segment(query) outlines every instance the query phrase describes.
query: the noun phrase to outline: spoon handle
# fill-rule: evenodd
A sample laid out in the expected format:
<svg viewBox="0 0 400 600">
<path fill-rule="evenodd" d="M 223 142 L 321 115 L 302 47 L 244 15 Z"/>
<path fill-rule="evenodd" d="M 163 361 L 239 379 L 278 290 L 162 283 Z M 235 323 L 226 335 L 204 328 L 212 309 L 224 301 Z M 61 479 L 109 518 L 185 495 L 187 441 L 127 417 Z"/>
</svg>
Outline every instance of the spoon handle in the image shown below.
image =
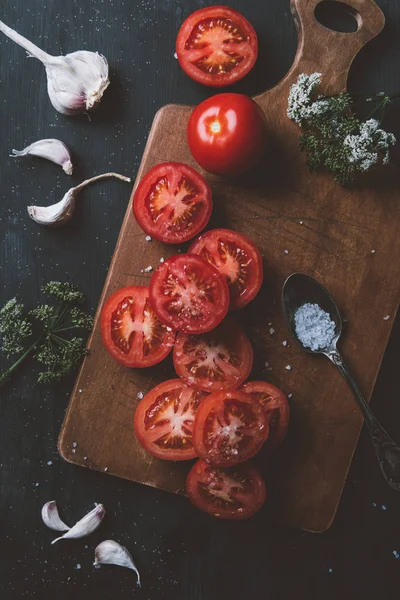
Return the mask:
<svg viewBox="0 0 400 600">
<path fill-rule="evenodd" d="M 335 349 L 326 354 L 326 355 L 339 370 L 346 380 L 363 415 L 367 429 L 370 435 L 373 446 L 382 472 L 391 487 L 400 492 L 400 447 L 394 442 L 375 416 L 362 394 L 356 382 L 339 352 Z"/>
</svg>

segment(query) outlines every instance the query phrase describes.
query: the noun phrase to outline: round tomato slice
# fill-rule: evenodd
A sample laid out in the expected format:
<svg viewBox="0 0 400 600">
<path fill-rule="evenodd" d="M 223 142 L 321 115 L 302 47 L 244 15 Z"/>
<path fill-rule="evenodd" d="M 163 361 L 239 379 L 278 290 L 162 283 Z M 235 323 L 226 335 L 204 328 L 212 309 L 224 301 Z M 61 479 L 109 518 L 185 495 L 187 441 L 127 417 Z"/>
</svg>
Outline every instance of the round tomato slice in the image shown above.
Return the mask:
<svg viewBox="0 0 400 600">
<path fill-rule="evenodd" d="M 237 232 L 226 229 L 216 229 L 207 232 L 198 237 L 190 246 L 189 252 L 199 255 L 213 265 L 226 277 L 230 292 L 230 309 L 235 310 L 241 308 L 250 302 L 259 292 L 263 279 L 263 266 L 261 254 L 256 246 L 245 236 Z"/>
<path fill-rule="evenodd" d="M 213 392 L 204 400 L 197 411 L 193 433 L 193 444 L 198 456 L 210 464 L 217 466 L 230 466 L 243 462 L 257 453 L 261 448 L 268 436 L 268 422 L 266 414 L 260 403 L 249 394 L 236 390 Z"/>
<path fill-rule="evenodd" d="M 180 332 L 177 337 L 174 347 L 173 357 L 176 373 L 189 385 L 195 388 L 211 392 L 226 389 L 235 389 L 247 378 L 251 370 L 253 362 L 253 351 L 250 341 L 242 329 L 235 323 L 229 319 L 225 319 L 219 326 L 212 331 L 201 335 L 193 335 Z"/>
<path fill-rule="evenodd" d="M 266 443 L 266 447 L 272 449 L 279 445 L 284 438 L 287 432 L 290 414 L 289 406 L 286 395 L 278 388 L 268 382 L 262 381 L 250 381 L 243 385 L 240 390 L 249 394 L 259 402 L 265 411 L 267 416 L 269 427 L 269 435 Z"/>
<path fill-rule="evenodd" d="M 110 354 L 121 364 L 128 367 L 149 367 L 163 360 L 170 352 L 174 343 L 175 335 L 171 328 L 160 322 L 150 304 L 149 297 L 149 288 L 141 286 L 133 286 L 120 289 L 109 298 L 104 305 L 101 314 L 101 328 L 103 343 Z"/>
<path fill-rule="evenodd" d="M 216 268 L 200 257 L 193 254 L 184 254 L 171 257 L 158 267 L 151 280 L 150 287 L 150 301 L 155 312 L 161 321 L 172 328 L 191 333 L 203 333 L 216 327 L 226 315 L 229 304 L 229 291 L 226 281 Z"/>
<path fill-rule="evenodd" d="M 212 195 L 210 187 L 205 179 L 188 165 L 170 162 L 156 165 L 143 177 L 138 186 L 133 199 L 133 211 L 139 224 L 145 232 L 156 239 L 166 243 L 175 244 L 185 242 L 199 233 L 207 224 L 210 218 L 212 210 Z"/>
<path fill-rule="evenodd" d="M 144 448 L 154 456 L 161 459 L 177 461 L 192 459 L 196 457 L 192 441 L 193 424 L 198 407 L 207 394 L 203 392 L 189 388 L 179 379 L 173 379 L 156 386 L 141 400 L 136 410 L 134 420 L 134 428 L 139 441 Z"/>
<path fill-rule="evenodd" d="M 186 483 L 186 493 L 193 504 L 201 510 L 215 517 L 234 520 L 246 519 L 254 515 L 264 504 L 266 496 L 266 490 L 264 481 L 258 470 L 249 462 L 229 468 L 214 467 L 199 459 L 189 473 Z"/>
<path fill-rule="evenodd" d="M 179 62 L 186 74 L 197 82 L 213 87 L 221 87 L 233 84 L 241 79 L 254 67 L 258 54 L 258 44 L 257 35 L 252 25 L 238 12 L 226 6 L 211 6 L 195 11 L 185 20 L 178 34 L 176 44 L 176 50 Z"/>
</svg>

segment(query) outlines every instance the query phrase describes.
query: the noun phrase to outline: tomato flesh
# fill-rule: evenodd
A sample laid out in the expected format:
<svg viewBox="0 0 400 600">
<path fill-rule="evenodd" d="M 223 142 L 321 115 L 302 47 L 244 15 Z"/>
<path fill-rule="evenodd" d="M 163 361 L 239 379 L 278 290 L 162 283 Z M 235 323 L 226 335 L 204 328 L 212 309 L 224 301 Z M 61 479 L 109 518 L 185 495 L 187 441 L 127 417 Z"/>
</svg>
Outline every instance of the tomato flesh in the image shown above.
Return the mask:
<svg viewBox="0 0 400 600">
<path fill-rule="evenodd" d="M 207 99 L 198 105 L 193 111 L 189 120 L 187 130 L 188 145 L 193 156 L 199 165 L 207 171 L 222 175 L 240 175 L 258 165 L 265 154 L 266 140 L 265 120 L 262 110 L 250 97 L 239 94 L 222 93 Z"/>
<path fill-rule="evenodd" d="M 250 381 L 243 385 L 240 390 L 249 394 L 259 402 L 263 408 L 267 416 L 269 427 L 269 435 L 265 445 L 267 449 L 272 449 L 278 446 L 284 438 L 287 432 L 290 415 L 290 410 L 286 395 L 277 387 L 265 381 Z"/>
<path fill-rule="evenodd" d="M 189 388 L 179 378 L 165 382 L 152 389 L 140 402 L 136 410 L 134 420 L 134 428 L 139 441 L 143 447 L 155 457 L 166 460 L 187 460 L 195 458 L 196 454 L 193 447 L 192 438 L 193 424 L 198 407 L 207 394 L 203 392 Z"/>
<path fill-rule="evenodd" d="M 156 364 L 165 358 L 171 350 L 175 339 L 175 332 L 160 321 L 156 315 L 150 304 L 148 288 L 141 286 L 130 286 L 119 290 L 108 299 L 104 305 L 101 314 L 101 328 L 103 343 L 110 354 L 124 366 L 133 367 L 147 367 Z"/>
<path fill-rule="evenodd" d="M 243 463 L 230 468 L 213 467 L 202 460 L 198 460 L 192 468 L 187 478 L 186 485 L 186 491 L 189 498 L 196 507 L 213 516 L 223 519 L 239 520 L 248 518 L 254 515 L 264 504 L 266 496 L 266 490 L 264 481 L 257 469 L 249 462 Z"/>
<path fill-rule="evenodd" d="M 221 87 L 235 83 L 244 77 L 252 68 L 256 61 L 258 53 L 258 42 L 256 32 L 250 23 L 238 12 L 228 7 L 222 6 L 211 6 L 194 12 L 184 22 L 177 36 L 176 51 L 180 65 L 189 77 L 200 83 L 213 87 Z"/>
<path fill-rule="evenodd" d="M 246 393 L 235 390 L 213 392 L 203 401 L 197 412 L 195 422 L 193 434 L 193 442 L 197 455 L 208 463 L 217 466 L 230 466 L 243 462 L 257 453 L 261 448 L 268 436 L 268 423 L 266 415 L 259 402 Z"/>
<path fill-rule="evenodd" d="M 147 172 L 139 184 L 134 195 L 133 204 L 133 210 L 138 223 L 146 233 L 160 241 L 173 244 L 185 242 L 199 233 L 208 223 L 212 210 L 212 193 L 207 181 L 198 173 L 188 165 L 170 162 L 158 164 Z"/>
<path fill-rule="evenodd" d="M 177 337 L 174 347 L 173 358 L 176 372 L 187 384 L 197 389 L 211 392 L 226 389 L 233 389 L 239 387 L 248 376 L 251 370 L 253 362 L 253 352 L 251 344 L 243 330 L 235 323 L 229 319 L 225 319 L 219 326 L 212 331 L 201 335 L 193 335 L 180 332 Z"/>
<path fill-rule="evenodd" d="M 197 254 L 213 265 L 226 277 L 230 293 L 230 310 L 237 310 L 248 304 L 259 292 L 263 279 L 263 267 L 261 254 L 256 246 L 245 236 L 237 232 L 226 229 L 215 229 L 207 232 L 198 237 L 190 246 L 189 252 Z"/>
<path fill-rule="evenodd" d="M 190 333 L 203 333 L 216 327 L 226 315 L 229 304 L 229 291 L 226 281 L 216 268 L 200 257 L 192 254 L 183 254 L 171 257 L 158 267 L 151 280 L 150 287 L 150 299 L 152 307 L 160 320 L 171 328 L 180 330 Z"/>
</svg>

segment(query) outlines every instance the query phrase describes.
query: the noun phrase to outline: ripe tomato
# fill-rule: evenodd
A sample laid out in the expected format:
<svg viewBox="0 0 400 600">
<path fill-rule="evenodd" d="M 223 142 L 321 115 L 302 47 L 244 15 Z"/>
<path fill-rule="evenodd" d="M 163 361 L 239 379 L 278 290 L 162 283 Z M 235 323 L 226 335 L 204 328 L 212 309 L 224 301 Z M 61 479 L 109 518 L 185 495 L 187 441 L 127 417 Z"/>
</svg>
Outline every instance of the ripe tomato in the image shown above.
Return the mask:
<svg viewBox="0 0 400 600">
<path fill-rule="evenodd" d="M 253 352 L 251 344 L 243 330 L 236 323 L 226 318 L 217 328 L 210 332 L 200 335 L 193 335 L 180 332 L 174 346 L 173 360 L 176 372 L 186 383 L 194 388 L 211 392 L 220 390 L 237 388 L 248 376 L 251 370 L 253 362 Z"/>
<path fill-rule="evenodd" d="M 265 120 L 261 109 L 252 99 L 244 95 L 228 93 L 222 93 L 214 96 L 202 102 L 194 109 L 188 122 L 187 135 L 189 147 L 195 159 L 201 167 L 210 172 L 222 175 L 240 175 L 257 165 L 262 159 L 265 149 Z"/>
<path fill-rule="evenodd" d="M 254 515 L 264 504 L 266 496 L 266 490 L 264 481 L 257 469 L 249 462 L 234 466 L 229 469 L 211 466 L 202 460 L 198 460 L 194 465 L 189 473 L 186 483 L 186 493 L 193 504 L 201 510 L 215 517 L 234 520 L 246 519 Z"/>
<path fill-rule="evenodd" d="M 176 44 L 176 50 L 179 62 L 186 74 L 197 82 L 213 87 L 221 87 L 233 84 L 243 78 L 253 67 L 256 61 L 258 53 L 258 44 L 257 35 L 253 27 L 240 13 L 226 6 L 211 6 L 195 11 L 185 20 L 178 34 Z"/>
<path fill-rule="evenodd" d="M 150 287 L 150 299 L 152 307 L 160 320 L 171 328 L 180 330 L 190 333 L 203 333 L 216 327 L 226 315 L 229 304 L 229 290 L 225 279 L 216 268 L 197 255 L 182 254 L 171 257 L 158 267 L 151 280 Z"/>
<path fill-rule="evenodd" d="M 208 395 L 203 392 L 189 388 L 179 379 L 173 379 L 156 386 L 142 399 L 136 409 L 134 420 L 134 428 L 139 441 L 144 448 L 154 456 L 161 459 L 177 461 L 192 459 L 196 457 L 192 441 L 192 433 L 195 416 L 199 404 Z"/>
<path fill-rule="evenodd" d="M 207 232 L 198 237 L 190 246 L 189 253 L 197 254 L 212 264 L 226 277 L 230 292 L 230 310 L 239 309 L 246 305 L 257 295 L 263 280 L 263 267 L 261 254 L 256 246 L 245 236 L 237 232 L 226 229 L 216 229 Z"/>
<path fill-rule="evenodd" d="M 261 448 L 268 436 L 268 421 L 265 412 L 258 401 L 253 399 L 251 395 L 237 390 L 213 392 L 204 400 L 197 411 L 193 432 L 193 444 L 198 456 L 210 464 L 217 466 L 230 466 L 243 462 L 257 453 Z"/>
<path fill-rule="evenodd" d="M 173 244 L 185 242 L 199 233 L 208 223 L 212 210 L 212 193 L 207 181 L 198 173 L 188 165 L 170 162 L 156 165 L 142 179 L 135 193 L 133 203 L 133 210 L 138 223 L 146 233 L 160 241 Z"/>
<path fill-rule="evenodd" d="M 269 383 L 264 381 L 250 381 L 243 385 L 240 390 L 247 393 L 260 402 L 266 413 L 269 426 L 269 435 L 265 446 L 269 449 L 274 448 L 280 444 L 285 437 L 288 427 L 290 411 L 286 395 L 280 389 Z"/>
<path fill-rule="evenodd" d="M 110 354 L 121 364 L 128 367 L 149 367 L 163 360 L 169 353 L 172 348 L 175 338 L 175 332 L 164 324 L 160 322 L 150 304 L 149 299 L 149 288 L 141 286 L 132 286 L 119 289 L 104 304 L 101 314 L 101 328 L 103 343 Z"/>
</svg>

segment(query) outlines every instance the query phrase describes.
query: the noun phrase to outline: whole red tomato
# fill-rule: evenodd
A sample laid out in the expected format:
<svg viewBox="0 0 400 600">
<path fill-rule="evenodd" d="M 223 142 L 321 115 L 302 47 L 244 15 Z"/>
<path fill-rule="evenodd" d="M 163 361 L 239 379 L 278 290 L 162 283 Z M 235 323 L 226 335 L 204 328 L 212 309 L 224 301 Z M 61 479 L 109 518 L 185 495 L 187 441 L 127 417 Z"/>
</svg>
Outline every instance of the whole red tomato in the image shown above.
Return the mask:
<svg viewBox="0 0 400 600">
<path fill-rule="evenodd" d="M 188 124 L 187 134 L 189 147 L 195 159 L 201 167 L 210 172 L 222 175 L 235 175 L 242 174 L 257 165 L 264 155 L 266 137 L 264 116 L 261 109 L 252 99 L 245 95 L 230 93 L 222 93 L 214 96 L 202 102 L 194 109 Z"/>
</svg>

